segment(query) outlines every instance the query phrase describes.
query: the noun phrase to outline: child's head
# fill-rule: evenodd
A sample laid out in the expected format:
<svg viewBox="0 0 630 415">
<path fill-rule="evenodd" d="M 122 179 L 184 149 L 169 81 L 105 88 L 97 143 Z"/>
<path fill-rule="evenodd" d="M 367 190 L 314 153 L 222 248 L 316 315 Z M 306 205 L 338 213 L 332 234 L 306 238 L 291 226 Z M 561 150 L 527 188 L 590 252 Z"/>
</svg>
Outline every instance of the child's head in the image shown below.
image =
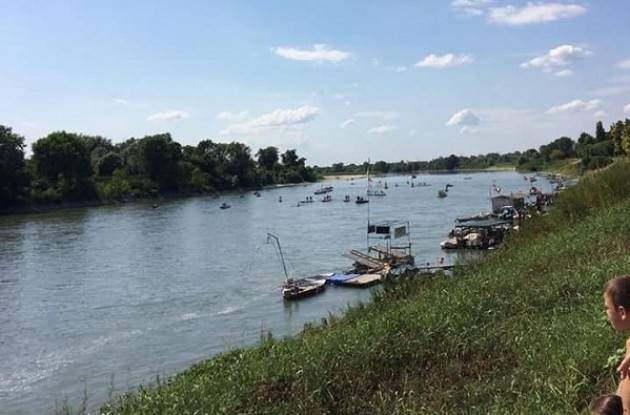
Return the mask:
<svg viewBox="0 0 630 415">
<path fill-rule="evenodd" d="M 604 287 L 604 301 L 608 319 L 615 330 L 630 330 L 630 275 L 625 275 L 613 279 L 607 282 Z"/>
<path fill-rule="evenodd" d="M 608 395 L 604 395 L 598 398 L 592 402 L 589 408 L 591 415 L 623 415 L 623 407 L 621 398 L 618 395 L 610 394 Z"/>
</svg>

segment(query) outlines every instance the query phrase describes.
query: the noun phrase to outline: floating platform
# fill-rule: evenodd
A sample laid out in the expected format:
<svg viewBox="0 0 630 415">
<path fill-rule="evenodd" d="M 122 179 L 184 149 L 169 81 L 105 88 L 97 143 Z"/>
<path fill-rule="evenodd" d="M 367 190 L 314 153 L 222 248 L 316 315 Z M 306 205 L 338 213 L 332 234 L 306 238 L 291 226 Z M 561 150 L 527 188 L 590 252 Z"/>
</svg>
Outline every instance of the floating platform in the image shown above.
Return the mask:
<svg viewBox="0 0 630 415">
<path fill-rule="evenodd" d="M 382 275 L 378 274 L 364 274 L 344 281 L 341 285 L 352 287 L 366 287 L 377 284 L 382 282 Z"/>
<path fill-rule="evenodd" d="M 369 269 L 380 270 L 387 264 L 383 261 L 379 260 L 379 259 L 366 254 L 356 250 L 352 250 L 348 253 L 344 255 L 349 258 L 355 262 Z"/>
<path fill-rule="evenodd" d="M 330 276 L 326 277 L 326 282 L 335 285 L 341 285 L 345 282 L 349 280 L 357 277 L 361 275 L 356 273 L 355 273 L 352 273 L 348 274 L 334 274 Z"/>
</svg>

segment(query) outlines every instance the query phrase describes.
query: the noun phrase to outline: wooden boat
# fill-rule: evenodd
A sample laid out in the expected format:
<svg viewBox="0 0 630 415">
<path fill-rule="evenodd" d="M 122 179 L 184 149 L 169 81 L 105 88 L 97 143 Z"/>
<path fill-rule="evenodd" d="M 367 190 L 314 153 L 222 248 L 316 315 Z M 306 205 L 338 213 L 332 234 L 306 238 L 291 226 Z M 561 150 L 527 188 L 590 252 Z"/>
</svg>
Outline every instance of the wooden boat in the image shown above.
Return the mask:
<svg viewBox="0 0 630 415">
<path fill-rule="evenodd" d="M 289 300 L 295 300 L 311 296 L 321 292 L 325 289 L 326 279 L 315 277 L 307 278 L 293 280 L 295 279 L 289 279 L 282 285 L 282 294 L 284 299 Z"/>
<path fill-rule="evenodd" d="M 279 252 L 286 280 L 282 286 L 282 295 L 285 300 L 295 300 L 311 296 L 322 292 L 326 286 L 326 280 L 325 276 L 319 276 L 303 278 L 299 279 L 289 278 L 287 271 L 283 253 L 278 237 L 270 233 L 267 233 L 267 240 L 268 244 L 272 240 L 275 242 Z"/>
</svg>

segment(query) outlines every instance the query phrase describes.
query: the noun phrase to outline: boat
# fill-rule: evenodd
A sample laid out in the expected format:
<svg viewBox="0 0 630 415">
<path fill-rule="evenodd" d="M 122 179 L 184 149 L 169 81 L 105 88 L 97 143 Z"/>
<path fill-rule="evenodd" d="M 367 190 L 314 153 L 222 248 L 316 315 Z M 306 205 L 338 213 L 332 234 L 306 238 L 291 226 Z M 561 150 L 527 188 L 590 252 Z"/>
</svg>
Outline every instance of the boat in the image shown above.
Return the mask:
<svg viewBox="0 0 630 415">
<path fill-rule="evenodd" d="M 356 204 L 364 204 L 369 203 L 369 200 L 366 198 L 361 197 L 363 196 L 357 196 L 356 200 L 355 201 Z"/>
<path fill-rule="evenodd" d="M 346 203 L 351 201 L 350 196 L 351 195 L 346 195 L 344 199 L 344 203 L 345 201 Z"/>
<path fill-rule="evenodd" d="M 282 201 L 282 196 L 279 196 L 278 201 L 280 204 Z"/>
<path fill-rule="evenodd" d="M 231 207 L 230 205 L 224 202 L 220 205 L 220 209 L 227 209 Z"/>
<path fill-rule="evenodd" d="M 314 191 L 314 193 L 315 195 L 324 194 L 334 191 L 332 186 L 327 186 L 325 187 L 321 187 L 321 188 Z"/>
<path fill-rule="evenodd" d="M 441 198 L 446 198 L 448 196 L 447 192 L 443 190 L 439 190 L 438 193 L 438 197 Z"/>
<path fill-rule="evenodd" d="M 257 197 L 261 197 L 261 196 L 260 192 L 256 191 L 255 190 L 254 195 Z"/>
<path fill-rule="evenodd" d="M 272 240 L 275 242 L 279 252 L 281 261 L 286 279 L 282 286 L 282 295 L 285 300 L 296 300 L 311 296 L 322 292 L 326 286 L 326 276 L 322 275 L 297 279 L 289 277 L 287 271 L 284 257 L 278 237 L 270 233 L 267 233 L 267 244 Z"/>
<path fill-rule="evenodd" d="M 378 189 L 376 190 L 368 190 L 367 193 L 368 196 L 376 196 L 381 197 L 386 196 L 386 194 L 383 189 Z"/>
<path fill-rule="evenodd" d="M 331 202 L 332 200 L 332 196 L 328 194 L 320 201 L 325 202 Z"/>
<path fill-rule="evenodd" d="M 311 277 L 295 280 L 290 278 L 283 284 L 282 293 L 283 298 L 287 300 L 294 300 L 308 297 L 320 293 L 325 289 L 326 283 L 326 279 L 324 278 Z"/>
</svg>

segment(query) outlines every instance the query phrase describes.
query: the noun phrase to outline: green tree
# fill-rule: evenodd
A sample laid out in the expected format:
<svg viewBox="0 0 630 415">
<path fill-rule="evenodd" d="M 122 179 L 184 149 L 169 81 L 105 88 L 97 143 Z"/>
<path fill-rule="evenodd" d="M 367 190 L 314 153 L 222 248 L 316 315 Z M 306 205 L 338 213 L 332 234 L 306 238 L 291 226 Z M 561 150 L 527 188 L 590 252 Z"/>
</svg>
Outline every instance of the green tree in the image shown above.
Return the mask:
<svg viewBox="0 0 630 415">
<path fill-rule="evenodd" d="M 278 148 L 273 146 L 268 147 L 259 149 L 256 155 L 259 167 L 266 170 L 273 170 L 273 167 L 278 163 L 279 157 Z"/>
<path fill-rule="evenodd" d="M 118 154 L 114 152 L 109 152 L 99 159 L 96 164 L 96 170 L 98 175 L 106 177 L 111 176 L 115 170 L 121 168 L 124 163 L 122 157 Z"/>
<path fill-rule="evenodd" d="M 86 178 L 91 175 L 91 167 L 89 154 L 85 145 L 85 141 L 77 134 L 62 131 L 52 133 L 34 143 L 32 147 L 33 153 L 33 159 L 35 163 L 37 173 L 54 184 L 61 177 L 67 180 L 74 180 Z"/>
<path fill-rule="evenodd" d="M 159 185 L 161 190 L 174 190 L 177 186 L 178 168 L 178 164 L 181 159 L 181 146 L 178 142 L 173 141 L 169 133 L 145 136 L 141 141 L 141 150 L 144 170 L 151 180 L 155 182 Z"/>
<path fill-rule="evenodd" d="M 254 171 L 255 163 L 251 157 L 250 148 L 243 143 L 233 142 L 227 145 L 225 153 L 225 162 L 224 173 L 232 178 L 231 183 L 231 187 L 244 186 L 251 186 L 256 184 L 256 176 Z M 233 179 L 235 176 L 237 179 Z"/>
<path fill-rule="evenodd" d="M 595 138 L 597 142 L 601 142 L 606 140 L 607 139 L 607 135 L 603 127 L 602 121 L 598 121 L 596 124 L 596 131 Z"/>
<path fill-rule="evenodd" d="M 22 199 L 25 194 L 25 188 L 28 183 L 29 177 L 26 171 L 24 156 L 24 139 L 23 137 L 13 133 L 11 128 L 0 125 L 0 207 L 6 207 L 13 204 Z"/>
<path fill-rule="evenodd" d="M 446 169 L 449 170 L 453 170 L 458 168 L 460 163 L 459 159 L 456 155 L 452 154 L 446 159 Z"/>
<path fill-rule="evenodd" d="M 622 137 L 625 126 L 623 122 L 620 120 L 611 126 L 609 134 L 614 145 L 614 155 L 620 155 L 624 153 L 622 145 Z"/>
<path fill-rule="evenodd" d="M 283 165 L 290 168 L 292 167 L 296 168 L 305 165 L 305 158 L 299 158 L 295 149 L 291 149 L 286 151 L 281 156 Z"/>
<path fill-rule="evenodd" d="M 386 162 L 381 160 L 381 161 L 376 162 L 374 165 L 374 171 L 376 172 L 387 173 L 389 170 L 389 166 Z"/>
<path fill-rule="evenodd" d="M 626 122 L 623 131 L 621 135 L 621 146 L 626 155 L 630 155 L 630 122 Z"/>
</svg>

